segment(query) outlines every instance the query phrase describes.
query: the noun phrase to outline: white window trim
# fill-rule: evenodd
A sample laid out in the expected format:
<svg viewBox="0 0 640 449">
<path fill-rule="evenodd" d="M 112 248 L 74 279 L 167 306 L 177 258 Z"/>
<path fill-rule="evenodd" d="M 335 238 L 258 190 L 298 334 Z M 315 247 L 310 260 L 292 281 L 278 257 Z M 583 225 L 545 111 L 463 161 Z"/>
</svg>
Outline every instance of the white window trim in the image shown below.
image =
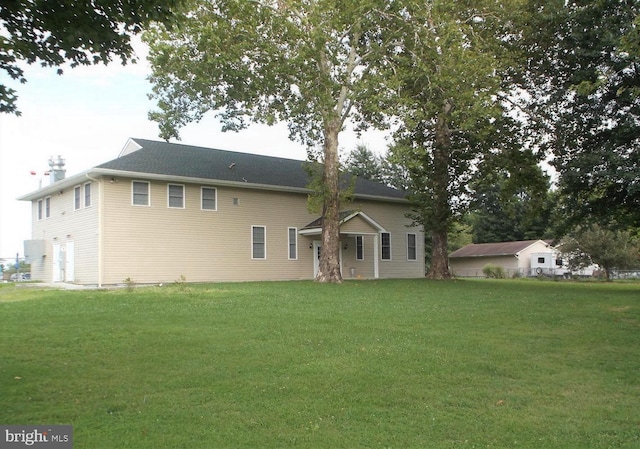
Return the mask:
<svg viewBox="0 0 640 449">
<path fill-rule="evenodd" d="M 167 206 L 168 208 L 177 209 L 185 209 L 186 207 L 186 188 L 184 184 L 171 183 L 167 183 Z M 180 206 L 171 206 L 170 203 L 170 189 L 172 186 L 175 187 L 181 187 L 182 189 L 182 195 L 181 197 L 182 201 L 182 205 Z"/>
<path fill-rule="evenodd" d="M 74 192 L 73 199 L 74 207 L 74 211 L 79 211 L 82 207 L 82 198 L 83 193 L 81 185 L 77 185 L 76 187 L 75 185 L 73 192 Z M 77 204 L 76 202 L 76 192 L 79 192 L 78 193 Z"/>
<path fill-rule="evenodd" d="M 132 206 L 139 207 L 150 207 L 151 205 L 151 196 L 150 183 L 149 181 L 133 180 L 131 182 L 131 202 Z M 134 201 L 134 184 L 137 183 L 142 183 L 147 184 L 147 197 L 148 199 L 147 204 L 135 204 Z"/>
<path fill-rule="evenodd" d="M 51 216 L 51 196 L 49 196 L 44 198 L 43 206 L 43 213 L 44 219 L 49 219 Z"/>
<path fill-rule="evenodd" d="M 93 193 L 93 187 L 91 182 L 88 182 L 83 185 L 83 187 L 81 191 L 81 200 L 83 203 L 84 208 L 92 207 L 93 203 L 92 197 Z M 89 195 L 90 201 L 88 206 L 87 204 L 86 197 L 87 199 L 86 191 L 88 185 L 90 189 Z"/>
<path fill-rule="evenodd" d="M 298 235 L 297 228 L 295 227 L 288 227 L 287 230 L 287 250 L 288 260 L 298 260 Z M 291 258 L 290 250 L 291 244 L 292 243 L 290 239 L 291 235 L 291 230 L 295 231 L 294 232 L 294 242 L 293 242 L 295 246 L 295 257 Z"/>
<path fill-rule="evenodd" d="M 36 208 L 36 213 L 37 221 L 40 221 L 44 219 L 44 199 L 41 199 L 37 201 Z"/>
<path fill-rule="evenodd" d="M 355 245 L 356 261 L 364 261 L 365 259 L 364 235 L 356 235 L 355 238 Z M 358 240 L 362 241 L 361 242 L 362 250 L 362 257 L 358 259 Z"/>
<path fill-rule="evenodd" d="M 381 232 L 380 235 L 380 259 L 383 261 L 389 261 L 393 260 L 392 255 L 391 233 L 387 232 Z M 386 234 L 389 236 L 389 258 L 387 259 L 383 258 L 384 254 L 383 235 Z"/>
<path fill-rule="evenodd" d="M 218 210 L 217 208 L 218 204 L 218 190 L 216 187 L 206 186 L 201 186 L 200 193 L 200 206 L 201 210 L 214 212 Z M 203 200 L 204 202 L 203 193 L 204 189 L 207 189 L 214 190 L 214 196 L 215 208 L 211 209 L 207 209 L 203 208 Z"/>
<path fill-rule="evenodd" d="M 406 241 L 407 247 L 407 261 L 417 261 L 418 257 L 418 241 L 417 234 L 415 233 L 407 233 L 407 237 Z M 410 234 L 414 236 L 414 242 L 415 258 L 409 258 L 409 253 L 410 255 L 409 248 L 409 238 Z"/>
<path fill-rule="evenodd" d="M 266 260 L 267 258 L 267 230 L 266 226 L 262 225 L 252 225 L 251 228 L 251 259 L 254 260 Z M 262 228 L 264 231 L 264 257 L 260 258 L 258 258 L 254 257 L 254 240 L 253 242 L 254 230 L 256 228 Z"/>
</svg>

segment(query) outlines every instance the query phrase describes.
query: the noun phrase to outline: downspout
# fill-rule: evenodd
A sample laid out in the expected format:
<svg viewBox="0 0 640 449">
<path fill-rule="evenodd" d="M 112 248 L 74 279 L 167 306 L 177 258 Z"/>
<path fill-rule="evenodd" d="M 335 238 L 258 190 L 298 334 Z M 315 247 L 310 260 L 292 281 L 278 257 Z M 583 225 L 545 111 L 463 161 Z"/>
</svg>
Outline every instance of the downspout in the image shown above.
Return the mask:
<svg viewBox="0 0 640 449">
<path fill-rule="evenodd" d="M 104 190 L 101 181 L 95 178 L 93 178 L 87 173 L 85 173 L 86 178 L 97 183 L 98 187 L 98 192 L 99 196 L 98 201 L 98 287 L 101 288 L 103 283 L 103 218 Z"/>
</svg>

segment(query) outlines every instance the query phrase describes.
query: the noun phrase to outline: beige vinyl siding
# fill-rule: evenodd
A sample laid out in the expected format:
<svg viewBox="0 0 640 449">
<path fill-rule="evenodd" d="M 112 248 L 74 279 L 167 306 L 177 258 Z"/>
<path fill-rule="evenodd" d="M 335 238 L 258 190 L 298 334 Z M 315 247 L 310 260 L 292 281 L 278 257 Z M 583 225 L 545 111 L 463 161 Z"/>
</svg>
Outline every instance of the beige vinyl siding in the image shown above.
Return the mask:
<svg viewBox="0 0 640 449">
<path fill-rule="evenodd" d="M 288 260 L 288 227 L 301 228 L 315 218 L 307 212 L 305 195 L 214 186 L 217 190 L 217 211 L 201 210 L 201 184 L 185 184 L 186 209 L 173 209 L 166 206 L 167 183 L 154 181 L 150 185 L 150 207 L 122 206 L 130 204 L 130 182 L 121 179 L 117 184 L 108 185 L 104 193 L 105 209 L 104 240 L 104 283 L 121 283 L 128 278 L 141 283 L 172 282 L 183 276 L 190 282 L 202 281 L 288 279 L 307 279 L 313 277 L 313 259 L 303 254 L 310 240 L 302 236 L 298 237 L 299 261 Z M 251 225 L 266 225 L 266 243 L 267 259 L 253 261 L 251 257 Z M 238 198 L 238 204 L 234 206 L 234 198 Z"/>
<path fill-rule="evenodd" d="M 377 233 L 378 231 L 373 225 L 368 222 L 361 216 L 356 216 L 342 225 L 340 229 L 341 234 L 346 234 L 344 233 L 352 234 L 373 233 Z"/>
<path fill-rule="evenodd" d="M 150 181 L 150 207 L 131 206 L 131 180 L 120 179 L 118 183 L 106 183 L 104 194 L 104 284 L 120 284 L 127 278 L 140 283 L 174 282 L 183 276 L 188 282 L 313 279 L 313 250 L 309 248 L 320 236 L 297 236 L 298 259 L 290 259 L 288 231 L 291 227 L 301 229 L 318 217 L 307 210 L 307 198 L 304 194 L 247 189 L 213 185 L 185 184 L 185 209 L 167 208 L 167 182 Z M 341 245 L 347 244 L 347 249 L 342 249 L 344 278 L 349 278 L 350 268 L 355 267 L 357 275 L 363 278 L 374 278 L 373 242 L 378 236 L 377 229 L 358 216 L 344 225 Z M 408 210 L 408 205 L 367 201 L 345 205 L 344 209 L 361 210 L 391 233 L 394 252 L 406 252 L 406 225 L 411 223 L 403 216 Z M 418 233 L 418 262 L 406 263 L 406 254 L 399 259 L 379 263 L 380 277 L 423 277 L 423 254 L 422 233 Z M 266 226 L 266 259 L 251 259 L 251 232 L 254 225 Z M 201 187 L 217 187 L 217 211 L 201 210 Z M 355 261 L 355 242 L 351 233 L 358 233 L 367 232 L 364 238 L 365 261 Z"/>
<path fill-rule="evenodd" d="M 368 200 L 360 200 L 352 203 L 348 209 L 361 210 L 368 216 L 390 233 L 392 260 L 382 260 L 382 249 L 378 235 L 378 246 L 379 274 L 380 278 L 418 278 L 424 276 L 424 234 L 421 227 L 412 226 L 412 221 L 405 216 L 410 210 L 409 205 L 405 203 L 397 203 Z M 350 248 L 353 247 L 353 260 L 357 267 L 373 258 L 373 242 L 370 236 L 365 236 L 364 241 L 365 246 L 364 250 L 365 256 L 365 261 L 355 261 L 355 242 L 350 243 Z M 407 261 L 407 253 L 406 236 L 407 232 L 416 233 L 416 261 Z M 362 277 L 373 277 L 371 275 Z"/>
<path fill-rule="evenodd" d="M 84 183 L 81 190 L 82 197 L 80 209 L 75 210 L 74 187 L 69 187 L 51 196 L 50 204 L 51 212 L 48 219 L 37 220 L 38 206 L 38 200 L 32 201 L 32 239 L 45 241 L 45 256 L 39 260 L 31 261 L 32 279 L 49 282 L 53 281 L 53 247 L 56 243 L 66 250 L 68 242 L 73 242 L 74 278 L 67 281 L 85 284 L 98 284 L 98 260 L 97 256 L 98 238 L 98 197 L 99 187 L 97 182 L 91 182 L 91 207 L 84 207 Z"/>
<path fill-rule="evenodd" d="M 489 264 L 497 265 L 503 267 L 505 271 L 511 272 L 518 269 L 518 259 L 513 255 L 507 256 L 478 257 L 458 258 L 451 258 L 449 261 L 450 269 L 453 275 L 463 277 L 483 277 L 482 268 Z"/>
</svg>

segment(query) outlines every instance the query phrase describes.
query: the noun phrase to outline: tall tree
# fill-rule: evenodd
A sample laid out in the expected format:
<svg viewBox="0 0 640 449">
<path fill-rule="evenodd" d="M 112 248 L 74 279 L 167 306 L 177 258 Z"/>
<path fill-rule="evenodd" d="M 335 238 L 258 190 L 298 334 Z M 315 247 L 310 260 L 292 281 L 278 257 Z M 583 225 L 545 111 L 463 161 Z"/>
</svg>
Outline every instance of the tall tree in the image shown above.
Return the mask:
<svg viewBox="0 0 640 449">
<path fill-rule="evenodd" d="M 151 48 L 153 95 L 160 109 L 150 114 L 159 123 L 162 137 L 178 137 L 178 130 L 187 123 L 200 120 L 207 111 L 215 111 L 227 130 L 241 130 L 250 121 L 270 124 L 280 120 L 288 123 L 291 138 L 306 144 L 310 148 L 321 146 L 323 208 L 322 249 L 317 280 L 323 282 L 341 282 L 339 259 L 339 166 L 338 139 L 345 122 L 352 117 L 362 127 L 376 120 L 356 114 L 359 104 L 374 96 L 379 83 L 381 55 L 397 40 L 392 26 L 402 21 L 388 19 L 399 16 L 400 4 L 381 0 L 366 0 L 357 2 L 285 0 L 230 0 L 203 1 L 193 0 L 189 4 L 183 21 L 172 31 L 159 26 L 145 36 Z"/>
<path fill-rule="evenodd" d="M 614 218 L 618 224 L 637 226 L 640 222 L 640 83 L 640 53 L 639 24 L 640 4 L 635 0 L 588 0 L 576 2 L 531 0 L 530 5 L 529 23 L 524 29 L 522 44 L 530 56 L 528 65 L 523 66 L 526 86 L 537 109 L 537 116 L 548 135 L 549 147 L 554 156 L 553 163 L 559 174 L 559 187 L 566 211 L 575 223 L 591 220 L 606 222 Z"/>
<path fill-rule="evenodd" d="M 170 22 L 174 8 L 180 0 L 98 0 L 86 1 L 56 0 L 3 0 L 0 4 L 0 50 L 0 69 L 8 74 L 10 78 L 22 83 L 26 82 L 24 70 L 18 63 L 23 62 L 30 64 L 38 62 L 44 66 L 59 66 L 68 61 L 73 66 L 112 62 L 113 57 L 119 57 L 123 64 L 133 60 L 133 52 L 130 41 L 131 35 L 139 33 L 144 26 L 153 21 Z M 0 83 L 0 112 L 20 114 L 17 108 L 17 91 Z"/>
<path fill-rule="evenodd" d="M 382 158 L 376 154 L 365 145 L 360 144 L 348 154 L 345 164 L 345 170 L 357 177 L 364 179 L 380 182 L 384 182 L 385 178 Z"/>
<path fill-rule="evenodd" d="M 414 27 L 413 33 L 406 33 L 389 68 L 389 108 L 399 120 L 393 156 L 410 172 L 412 197 L 415 205 L 414 220 L 423 224 L 432 237 L 431 265 L 428 276 L 432 278 L 446 279 L 451 277 L 448 267 L 448 232 L 466 208 L 469 198 L 467 186 L 483 156 L 515 142 L 515 138 L 509 136 L 517 127 L 517 122 L 507 117 L 500 95 L 503 91 L 503 77 L 510 62 L 506 54 L 502 53 L 504 44 L 514 32 L 505 18 L 506 11 L 517 7 L 518 2 L 474 1 L 436 1 L 432 2 L 417 2 L 407 7 L 405 13 L 413 23 L 424 25 Z"/>
</svg>

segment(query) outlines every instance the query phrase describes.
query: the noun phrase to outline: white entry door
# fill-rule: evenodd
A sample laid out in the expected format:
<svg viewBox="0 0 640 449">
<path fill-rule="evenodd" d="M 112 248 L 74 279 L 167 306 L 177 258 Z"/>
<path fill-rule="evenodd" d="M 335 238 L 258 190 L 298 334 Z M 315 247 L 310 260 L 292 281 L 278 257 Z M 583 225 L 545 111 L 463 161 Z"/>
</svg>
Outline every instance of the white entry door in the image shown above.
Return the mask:
<svg viewBox="0 0 640 449">
<path fill-rule="evenodd" d="M 64 280 L 67 282 L 74 282 L 75 278 L 75 269 L 74 258 L 75 260 L 74 242 L 72 241 L 66 241 L 66 254 L 64 274 Z"/>
<path fill-rule="evenodd" d="M 53 245 L 53 259 L 52 276 L 53 282 L 59 282 L 63 280 L 64 260 L 64 252 L 62 246 L 58 242 Z"/>
</svg>

